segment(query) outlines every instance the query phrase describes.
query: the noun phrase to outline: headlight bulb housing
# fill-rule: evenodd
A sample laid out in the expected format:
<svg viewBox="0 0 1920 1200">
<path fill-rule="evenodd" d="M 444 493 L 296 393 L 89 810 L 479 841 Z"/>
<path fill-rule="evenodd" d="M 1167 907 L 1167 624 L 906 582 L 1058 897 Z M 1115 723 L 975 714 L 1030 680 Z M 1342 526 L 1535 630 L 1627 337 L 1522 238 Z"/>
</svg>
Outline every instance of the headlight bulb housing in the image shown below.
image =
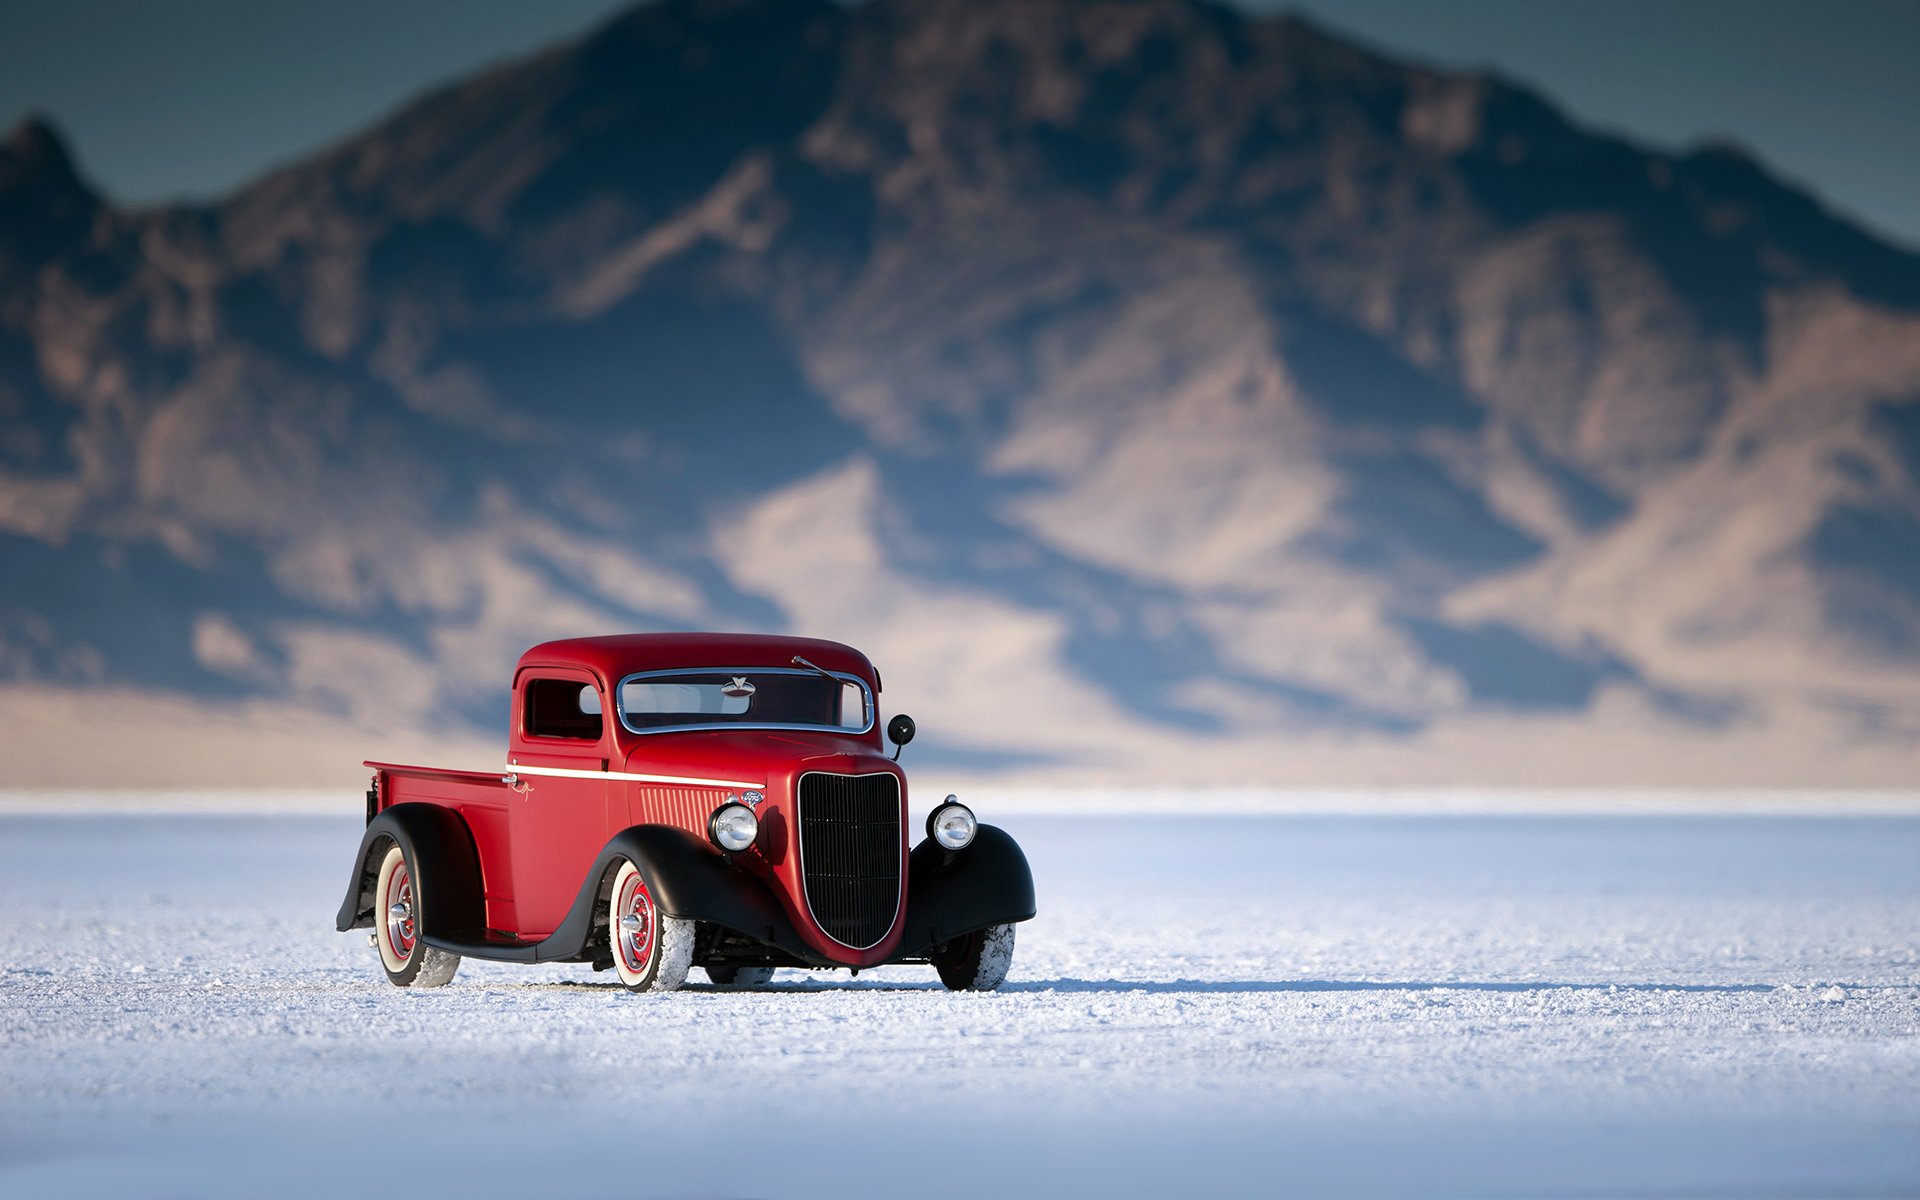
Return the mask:
<svg viewBox="0 0 1920 1200">
<path fill-rule="evenodd" d="M 715 810 L 710 818 L 708 829 L 710 840 L 724 852 L 740 852 L 750 847 L 758 835 L 758 818 L 749 806 L 736 802 L 728 802 Z"/>
<path fill-rule="evenodd" d="M 973 812 L 966 805 L 959 803 L 956 796 L 950 795 L 929 814 L 926 829 L 928 837 L 950 852 L 963 849 L 971 843 L 977 831 L 977 821 Z"/>
</svg>

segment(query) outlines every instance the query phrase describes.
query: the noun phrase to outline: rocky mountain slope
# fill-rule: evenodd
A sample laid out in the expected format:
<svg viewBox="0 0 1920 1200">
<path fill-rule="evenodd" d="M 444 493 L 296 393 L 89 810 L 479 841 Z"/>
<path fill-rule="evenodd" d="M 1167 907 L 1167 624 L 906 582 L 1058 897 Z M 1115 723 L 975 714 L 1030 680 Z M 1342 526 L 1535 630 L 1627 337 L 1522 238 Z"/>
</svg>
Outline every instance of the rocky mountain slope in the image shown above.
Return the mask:
<svg viewBox="0 0 1920 1200">
<path fill-rule="evenodd" d="M 0 700 L 24 781 L 349 778 L 365 753 L 494 752 L 513 655 L 544 636 L 641 628 L 785 628 L 855 641 L 884 666 L 889 704 L 921 719 L 923 770 L 1068 781 L 1904 784 L 1920 729 L 1920 258 L 1859 231 L 1726 146 L 1669 155 L 1597 135 L 1503 80 L 1396 62 L 1294 18 L 1254 18 L 1194 0 L 658 0 L 573 43 L 432 92 L 366 133 L 209 207 L 122 212 L 100 200 L 45 122 L 21 123 L 0 155 Z M 103 755 L 101 713 L 124 719 Z"/>
</svg>

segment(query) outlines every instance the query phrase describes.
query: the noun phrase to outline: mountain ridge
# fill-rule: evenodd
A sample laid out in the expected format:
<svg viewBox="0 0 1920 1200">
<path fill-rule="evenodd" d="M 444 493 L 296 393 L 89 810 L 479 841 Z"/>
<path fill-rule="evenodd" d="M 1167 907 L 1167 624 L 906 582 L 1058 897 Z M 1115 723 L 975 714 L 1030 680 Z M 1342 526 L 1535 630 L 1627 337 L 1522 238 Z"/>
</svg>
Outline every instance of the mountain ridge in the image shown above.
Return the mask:
<svg viewBox="0 0 1920 1200">
<path fill-rule="evenodd" d="M 347 741 L 472 736 L 498 727 L 505 664 L 535 639 L 618 628 L 785 627 L 859 643 L 914 695 L 938 769 L 1070 778 L 1543 781 L 1620 778 L 1621 747 L 1645 748 L 1648 782 L 1899 780 L 1920 718 L 1919 560 L 1920 259 L 1852 227 L 1747 158 L 1708 148 L 1671 156 L 1583 130 L 1543 98 L 1492 77 L 1403 64 L 1294 17 L 1257 18 L 1195 0 L 837 5 L 803 0 L 643 4 L 575 41 L 434 89 L 364 132 L 212 203 L 120 213 L 85 186 L 50 126 L 23 124 L 0 154 L 0 543 L 15 584 L 0 600 L 1 706 L 27 721 L 46 697 L 145 687 L 231 726 L 274 696 Z M 1516 740 L 1556 747 L 1567 764 L 1490 761 Z"/>
</svg>

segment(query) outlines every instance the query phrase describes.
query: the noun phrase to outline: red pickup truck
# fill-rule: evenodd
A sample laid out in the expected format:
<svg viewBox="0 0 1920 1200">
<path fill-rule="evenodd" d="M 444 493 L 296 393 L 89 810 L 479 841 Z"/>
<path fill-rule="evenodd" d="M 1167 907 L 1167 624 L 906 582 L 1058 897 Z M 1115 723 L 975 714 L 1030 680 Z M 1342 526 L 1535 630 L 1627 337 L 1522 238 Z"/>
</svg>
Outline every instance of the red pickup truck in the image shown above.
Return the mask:
<svg viewBox="0 0 1920 1200">
<path fill-rule="evenodd" d="M 890 963 L 931 963 L 949 989 L 989 990 L 1006 979 L 1017 924 L 1036 915 L 1032 874 L 1016 841 L 949 796 L 927 814 L 924 840 L 910 847 L 906 777 L 885 749 L 877 715 L 881 676 L 863 654 L 840 643 L 795 637 L 724 634 L 652 634 L 557 640 L 527 650 L 515 669 L 507 760 L 499 771 L 448 770 L 373 762 L 365 828 L 336 924 L 340 931 L 368 927 L 389 981 L 404 987 L 449 983 L 463 957 L 527 963 L 587 961 L 637 991 L 673 991 L 697 965 L 720 987 L 762 984 L 780 967 L 863 969 Z M 912 740 L 914 723 L 902 714 L 885 727 L 896 748 Z"/>
</svg>

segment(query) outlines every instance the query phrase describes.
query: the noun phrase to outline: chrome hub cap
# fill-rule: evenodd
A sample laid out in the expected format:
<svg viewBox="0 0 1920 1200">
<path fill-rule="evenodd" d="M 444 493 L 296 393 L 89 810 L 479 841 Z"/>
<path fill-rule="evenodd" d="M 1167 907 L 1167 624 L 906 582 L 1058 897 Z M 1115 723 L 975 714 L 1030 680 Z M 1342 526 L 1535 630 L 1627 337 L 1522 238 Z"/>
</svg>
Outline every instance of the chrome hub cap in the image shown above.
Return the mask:
<svg viewBox="0 0 1920 1200">
<path fill-rule="evenodd" d="M 654 954 L 656 935 L 653 904 L 643 879 L 636 873 L 628 876 L 621 885 L 615 904 L 617 920 L 616 950 L 625 973 L 634 976 L 644 975 Z"/>
<path fill-rule="evenodd" d="M 403 864 L 389 879 L 386 900 L 385 936 L 389 947 L 396 958 L 404 960 L 410 955 L 415 945 L 417 934 L 414 915 L 410 876 Z"/>
</svg>

